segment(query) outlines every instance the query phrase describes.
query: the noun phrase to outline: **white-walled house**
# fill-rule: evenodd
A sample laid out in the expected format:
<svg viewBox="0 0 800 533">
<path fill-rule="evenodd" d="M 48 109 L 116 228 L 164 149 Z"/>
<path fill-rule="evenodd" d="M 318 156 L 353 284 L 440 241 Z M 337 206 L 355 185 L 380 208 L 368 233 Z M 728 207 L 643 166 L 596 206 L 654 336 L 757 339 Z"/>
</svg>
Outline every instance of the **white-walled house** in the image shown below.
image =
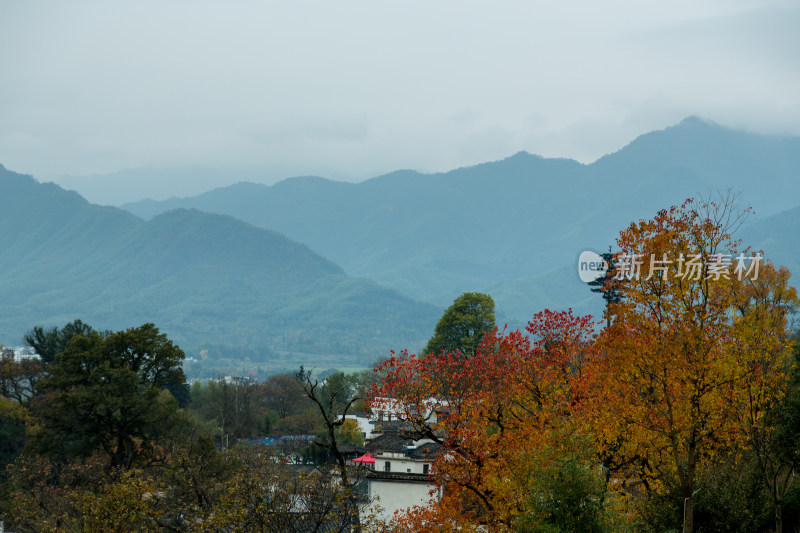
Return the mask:
<svg viewBox="0 0 800 533">
<path fill-rule="evenodd" d="M 15 347 L 7 346 L 0 349 L 0 353 L 5 352 L 9 352 L 13 355 L 13 359 L 18 362 L 24 359 L 39 359 L 40 357 L 35 351 L 32 347 L 25 346 L 21 346 Z"/>
<path fill-rule="evenodd" d="M 390 423 L 403 420 L 407 414 L 409 407 L 403 404 L 399 400 L 392 398 L 379 397 L 371 400 L 371 407 L 373 415 L 372 419 L 377 424 Z M 437 420 L 437 412 L 441 409 L 447 407 L 448 402 L 431 397 L 421 402 L 422 413 L 416 413 L 421 415 L 429 424 L 435 424 Z"/>
<path fill-rule="evenodd" d="M 375 500 L 369 511 L 381 509 L 379 516 L 385 519 L 391 518 L 395 511 L 406 509 L 416 505 L 427 505 L 433 497 L 439 498 L 440 494 L 431 492 L 436 488 L 430 483 L 429 476 L 434 460 L 441 450 L 440 445 L 428 439 L 415 439 L 409 437 L 396 427 L 385 427 L 385 431 L 365 445 L 375 460 L 366 475 L 369 500 Z"/>
<path fill-rule="evenodd" d="M 378 517 L 386 520 L 391 519 L 395 512 L 399 510 L 405 510 L 417 505 L 424 506 L 431 502 L 431 491 L 434 487 L 429 483 L 427 475 L 413 474 L 393 473 L 374 471 L 367 475 L 368 493 L 371 503 L 368 511 L 380 510 Z"/>
</svg>

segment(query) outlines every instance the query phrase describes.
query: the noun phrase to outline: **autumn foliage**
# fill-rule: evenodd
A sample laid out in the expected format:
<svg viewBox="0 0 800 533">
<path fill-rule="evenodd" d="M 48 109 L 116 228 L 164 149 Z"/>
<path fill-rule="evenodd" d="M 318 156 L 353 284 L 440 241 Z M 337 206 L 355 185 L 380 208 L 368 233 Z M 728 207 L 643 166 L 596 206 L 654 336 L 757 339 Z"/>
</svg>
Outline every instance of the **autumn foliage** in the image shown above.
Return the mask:
<svg viewBox="0 0 800 533">
<path fill-rule="evenodd" d="M 744 215 L 728 199 L 718 204 L 689 201 L 632 225 L 620 234 L 613 278 L 607 284 L 621 297 L 608 306 L 610 326 L 595 335 L 597 324 L 590 318 L 546 310 L 535 315 L 524 332 L 491 332 L 469 360 L 445 353 L 422 359 L 407 353 L 394 355 L 378 369 L 387 376 L 372 392 L 375 399 L 393 398 L 416 436 L 440 442 L 446 452 L 434 465 L 431 480 L 442 496 L 397 518 L 397 531 L 537 531 L 549 527 L 569 531 L 597 531 L 636 526 L 637 503 L 656 495 L 681 494 L 684 531 L 693 531 L 693 500 L 700 479 L 723 459 L 735 465 L 745 449 L 756 455 L 776 507 L 776 527 L 780 527 L 780 505 L 792 467 L 775 467 L 769 413 L 781 401 L 789 373 L 791 349 L 787 319 L 798 303 L 786 269 L 777 269 L 732 238 Z"/>
<path fill-rule="evenodd" d="M 545 311 L 536 315 L 526 328 L 530 336 L 517 331 L 487 333 L 474 356 L 465 360 L 458 354 L 433 354 L 423 359 L 404 352 L 385 361 L 379 370 L 388 373 L 386 379 L 373 390 L 373 398 L 392 397 L 417 435 L 441 443 L 447 452 L 434 463 L 432 476 L 435 484 L 444 488 L 442 499 L 428 507 L 414 509 L 398 521 L 398 529 L 407 531 L 452 530 L 468 531 L 483 526 L 495 531 L 514 530 L 521 520 L 547 519 L 544 515 L 534 516 L 531 496 L 544 473 L 558 470 L 558 463 L 566 458 L 578 462 L 584 471 L 589 468 L 580 429 L 571 415 L 578 402 L 580 389 L 577 385 L 592 350 L 593 323 L 590 318 L 573 316 L 571 311 L 558 313 Z"/>
<path fill-rule="evenodd" d="M 793 289 L 787 287 L 788 276 L 766 263 L 754 272 L 752 254 L 741 250 L 731 235 L 739 220 L 729 204 L 699 203 L 688 200 L 684 205 L 660 212 L 654 219 L 633 224 L 621 233 L 617 243 L 623 257 L 644 259 L 640 276 L 624 276 L 619 288 L 622 299 L 609 307 L 614 322 L 598 339 L 599 356 L 591 374 L 595 381 L 588 394 L 589 412 L 601 450 L 614 457 L 623 479 L 639 481 L 642 487 L 628 486 L 631 491 L 664 491 L 669 486 L 678 486 L 685 501 L 684 531 L 692 531 L 693 497 L 699 477 L 720 451 L 751 446 L 741 420 L 745 402 L 759 414 L 750 417 L 761 418 L 776 401 L 790 348 L 786 333 L 786 315 L 797 299 Z M 695 268 L 688 265 L 693 257 Z"/>
<path fill-rule="evenodd" d="M 488 306 L 475 315 L 483 318 L 462 332 L 466 314 L 451 307 L 436 334 L 452 333 L 448 347 L 423 354 L 394 353 L 366 378 L 333 374 L 322 382 L 301 368 L 297 376 L 274 377 L 266 384 L 217 382 L 192 387 L 192 408 L 181 408 L 171 393 L 185 391 L 181 351 L 150 325 L 118 333 L 83 332 L 64 341 L 49 365 L 16 360 L 10 351 L 0 356 L 0 463 L 10 463 L 0 474 L 0 515 L 14 531 L 270 531 L 309 530 L 424 532 L 495 532 L 716 531 L 786 531 L 800 520 L 800 486 L 794 476 L 800 463 L 800 350 L 793 344 L 790 320 L 799 303 L 787 269 L 777 268 L 733 237 L 744 216 L 728 198 L 719 203 L 688 201 L 622 230 L 604 290 L 613 291 L 604 320 L 547 310 L 534 314 L 524 331 L 489 329 Z M 366 400 L 375 411 L 389 406 L 401 419 L 403 437 L 436 442 L 441 451 L 429 469 L 430 502 L 396 514 L 390 525 L 370 514 L 360 471 L 350 470 L 339 443 L 361 444 L 359 427 L 341 416 L 364 400 L 366 383 L 373 383 Z M 312 442 L 322 451 L 321 469 L 295 468 L 285 450 L 229 445 L 238 436 L 253 437 L 255 424 L 312 433 L 315 412 L 325 427 Z M 757 501 L 740 514 L 747 521 L 709 521 L 709 509 L 731 516 L 754 494 Z M 58 329 L 40 334 L 36 342 L 63 338 Z M 254 408 L 256 398 L 275 414 L 275 421 Z M 471 295 L 468 301 L 489 303 L 487 295 Z"/>
</svg>

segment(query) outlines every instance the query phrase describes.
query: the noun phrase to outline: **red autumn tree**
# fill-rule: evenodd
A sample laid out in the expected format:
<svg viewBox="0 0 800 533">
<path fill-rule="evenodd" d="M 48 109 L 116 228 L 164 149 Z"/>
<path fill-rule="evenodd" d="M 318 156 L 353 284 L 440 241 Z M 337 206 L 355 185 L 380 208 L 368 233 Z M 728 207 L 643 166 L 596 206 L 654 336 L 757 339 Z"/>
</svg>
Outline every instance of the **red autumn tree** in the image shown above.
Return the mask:
<svg viewBox="0 0 800 533">
<path fill-rule="evenodd" d="M 526 328 L 531 337 L 519 332 L 501 333 L 496 330 L 486 334 L 474 357 L 465 359 L 457 354 L 431 354 L 423 359 L 405 352 L 384 362 L 378 370 L 386 373 L 386 377 L 372 391 L 373 405 L 384 404 L 390 397 L 413 435 L 440 443 L 444 452 L 433 465 L 431 480 L 442 491 L 440 500 L 402 515 L 395 525 L 399 531 L 485 530 L 512 531 L 524 523 L 555 520 L 566 512 L 543 508 L 543 504 L 552 501 L 544 482 L 563 469 L 560 464 L 568 457 L 581 474 L 590 478 L 598 473 L 587 466 L 593 454 L 571 416 L 579 389 L 576 385 L 583 371 L 585 358 L 592 352 L 593 323 L 590 317 L 577 317 L 568 312 L 545 311 L 536 315 Z M 585 519 L 598 521 L 599 512 Z"/>
</svg>

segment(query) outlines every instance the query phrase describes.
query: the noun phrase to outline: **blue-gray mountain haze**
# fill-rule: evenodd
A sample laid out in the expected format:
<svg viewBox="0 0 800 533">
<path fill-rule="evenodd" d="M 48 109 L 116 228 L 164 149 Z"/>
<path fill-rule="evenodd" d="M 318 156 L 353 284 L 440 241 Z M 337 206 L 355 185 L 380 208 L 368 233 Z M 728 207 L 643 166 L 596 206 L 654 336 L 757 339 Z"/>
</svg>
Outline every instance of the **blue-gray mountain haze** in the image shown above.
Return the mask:
<svg viewBox="0 0 800 533">
<path fill-rule="evenodd" d="M 567 159 L 546 159 L 522 152 L 501 161 L 429 175 L 403 170 L 355 184 L 314 177 L 289 178 L 272 186 L 241 183 L 191 197 L 131 203 L 121 208 L 94 206 L 75 193 L 0 168 L 0 196 L 5 200 L 0 219 L 0 342 L 15 344 L 34 324 L 59 325 L 78 317 L 98 328 L 116 329 L 153 321 L 190 352 L 215 357 L 291 362 L 321 354 L 366 363 L 385 356 L 390 348 L 419 349 L 432 332 L 441 310 L 463 291 L 489 292 L 498 304 L 498 323 L 518 327 L 537 310 L 573 307 L 577 313 L 601 313 L 603 300 L 578 279 L 575 262 L 582 249 L 606 250 L 623 227 L 687 198 L 733 190 L 758 213 L 741 231 L 740 236 L 778 263 L 800 272 L 798 241 L 800 226 L 800 138 L 766 137 L 731 130 L 691 117 L 673 127 L 643 135 L 624 148 L 587 166 Z"/>
</svg>

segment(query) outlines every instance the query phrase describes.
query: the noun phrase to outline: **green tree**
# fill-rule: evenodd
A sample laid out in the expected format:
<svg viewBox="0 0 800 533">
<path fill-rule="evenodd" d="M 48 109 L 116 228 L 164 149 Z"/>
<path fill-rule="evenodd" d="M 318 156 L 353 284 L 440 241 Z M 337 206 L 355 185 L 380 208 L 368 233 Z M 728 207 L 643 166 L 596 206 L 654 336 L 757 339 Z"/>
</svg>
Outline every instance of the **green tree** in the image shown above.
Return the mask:
<svg viewBox="0 0 800 533">
<path fill-rule="evenodd" d="M 793 355 L 789 372 L 789 381 L 784 395 L 776 406 L 767 413 L 768 426 L 772 431 L 762 433 L 762 440 L 754 439 L 754 453 L 774 506 L 776 530 L 784 530 L 782 511 L 783 504 L 793 487 L 797 490 L 795 475 L 800 465 L 800 343 L 800 334 L 793 334 Z"/>
<path fill-rule="evenodd" d="M 171 416 L 177 411 L 177 404 L 167 390 L 168 386 L 185 384 L 185 378 L 181 366 L 184 353 L 151 323 L 105 336 L 95 333 L 74 336 L 50 367 L 51 376 L 42 382 L 42 389 L 52 393 L 48 401 L 41 403 L 38 409 L 44 427 L 36 436 L 37 447 L 71 456 L 88 456 L 99 448 L 110 456 L 112 466 L 131 467 L 137 458 L 153 451 L 156 436 L 169 428 Z"/>
<path fill-rule="evenodd" d="M 591 291 L 597 293 L 601 294 L 606 303 L 606 313 L 607 327 L 611 326 L 611 317 L 609 313 L 609 308 L 611 304 L 618 303 L 621 299 L 618 286 L 619 280 L 614 280 L 614 270 L 616 266 L 613 253 L 611 251 L 611 247 L 609 247 L 609 251 L 598 255 L 600 255 L 606 263 L 607 267 L 605 275 L 588 283 Z"/>
<path fill-rule="evenodd" d="M 611 530 L 609 522 L 609 512 L 604 506 L 606 489 L 603 472 L 586 464 L 584 458 L 574 452 L 559 450 L 559 455 L 550 466 L 546 466 L 533 484 L 533 493 L 527 498 L 525 511 L 520 515 L 516 530 L 520 533 L 599 533 Z"/>
<path fill-rule="evenodd" d="M 270 376 L 260 387 L 260 396 L 265 407 L 277 413 L 278 417 L 282 419 L 294 414 L 301 412 L 307 407 L 306 398 L 302 388 L 293 374 L 288 373 Z"/>
<path fill-rule="evenodd" d="M 434 335 L 429 341 L 424 351 L 425 354 L 459 351 L 466 356 L 474 355 L 485 333 L 491 331 L 495 326 L 495 305 L 491 296 L 486 294 L 467 292 L 458 297 L 454 302 L 444 313 L 436 325 Z"/>
<path fill-rule="evenodd" d="M 36 351 L 39 355 L 44 365 L 48 365 L 54 361 L 57 354 L 63 352 L 68 342 L 76 335 L 88 335 L 95 331 L 93 328 L 79 319 L 77 319 L 60 329 L 56 327 L 46 331 L 42 326 L 36 326 L 24 336 L 25 342 Z"/>
<path fill-rule="evenodd" d="M 214 420 L 219 427 L 220 445 L 226 447 L 237 438 L 251 437 L 257 434 L 263 425 L 263 420 L 259 419 L 257 411 L 256 396 L 259 385 L 243 377 L 235 377 L 231 379 L 223 379 L 209 380 L 204 386 L 196 382 L 192 388 L 192 399 L 191 404 L 194 409 L 208 420 Z"/>
</svg>

